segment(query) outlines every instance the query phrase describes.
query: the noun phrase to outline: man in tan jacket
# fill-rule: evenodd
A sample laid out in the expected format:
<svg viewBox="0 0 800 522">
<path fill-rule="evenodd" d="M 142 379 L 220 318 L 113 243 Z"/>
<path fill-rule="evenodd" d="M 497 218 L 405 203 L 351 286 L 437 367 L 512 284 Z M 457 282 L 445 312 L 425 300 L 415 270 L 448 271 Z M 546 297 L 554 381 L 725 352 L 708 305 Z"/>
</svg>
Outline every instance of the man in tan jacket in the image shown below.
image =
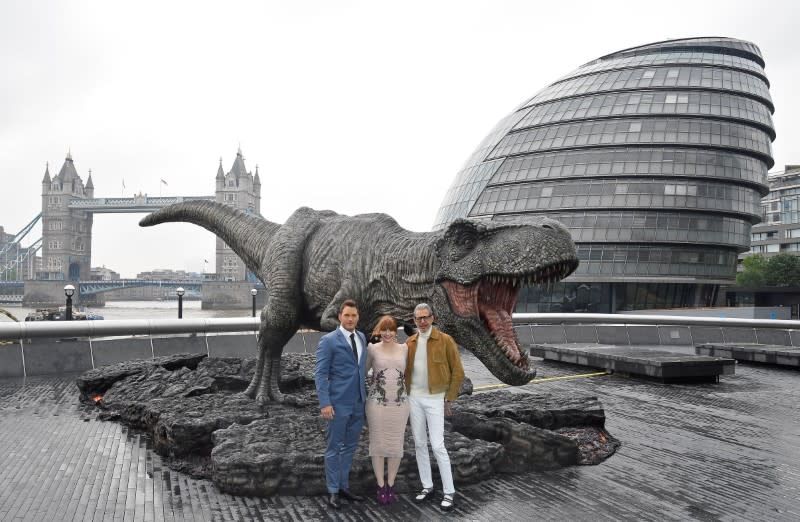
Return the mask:
<svg viewBox="0 0 800 522">
<path fill-rule="evenodd" d="M 459 388 L 464 378 L 464 373 L 457 347 L 453 338 L 432 326 L 433 312 L 428 304 L 422 303 L 415 307 L 414 320 L 419 332 L 407 339 L 408 355 L 405 377 L 405 385 L 409 395 L 411 427 L 415 443 L 417 465 L 423 489 L 414 499 L 418 504 L 429 498 L 434 491 L 428 447 L 428 437 L 438 466 L 443 486 L 442 510 L 449 511 L 453 509 L 455 492 L 450 461 L 444 442 L 444 417 L 451 415 L 450 403 L 456 399 Z"/>
</svg>

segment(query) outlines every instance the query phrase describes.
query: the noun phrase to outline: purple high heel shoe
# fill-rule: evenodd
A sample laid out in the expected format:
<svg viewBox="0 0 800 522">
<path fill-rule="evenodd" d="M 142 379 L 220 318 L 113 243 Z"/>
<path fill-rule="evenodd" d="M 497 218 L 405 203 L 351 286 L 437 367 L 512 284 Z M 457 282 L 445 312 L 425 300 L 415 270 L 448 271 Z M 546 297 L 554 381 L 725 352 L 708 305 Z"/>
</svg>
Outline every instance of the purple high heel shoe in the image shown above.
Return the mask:
<svg viewBox="0 0 800 522">
<path fill-rule="evenodd" d="M 386 504 L 392 504 L 398 501 L 398 499 L 395 491 L 395 487 L 393 485 L 391 486 L 387 486 L 386 489 Z"/>
<path fill-rule="evenodd" d="M 376 495 L 377 501 L 379 505 L 387 505 L 387 496 L 388 486 L 378 486 Z"/>
</svg>

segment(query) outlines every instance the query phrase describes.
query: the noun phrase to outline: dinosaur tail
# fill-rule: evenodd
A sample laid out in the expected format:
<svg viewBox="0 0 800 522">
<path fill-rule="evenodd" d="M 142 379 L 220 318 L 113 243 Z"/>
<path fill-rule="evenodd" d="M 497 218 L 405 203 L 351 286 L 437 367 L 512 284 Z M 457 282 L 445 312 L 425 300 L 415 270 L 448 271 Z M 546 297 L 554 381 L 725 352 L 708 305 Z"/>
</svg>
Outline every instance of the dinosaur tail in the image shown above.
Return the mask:
<svg viewBox="0 0 800 522">
<path fill-rule="evenodd" d="M 190 201 L 175 204 L 162 208 L 144 217 L 139 223 L 142 228 L 168 222 L 189 222 L 207 229 L 223 240 L 245 263 L 248 268 L 260 277 L 262 273 L 262 264 L 269 241 L 280 225 L 216 202 L 204 201 Z"/>
</svg>

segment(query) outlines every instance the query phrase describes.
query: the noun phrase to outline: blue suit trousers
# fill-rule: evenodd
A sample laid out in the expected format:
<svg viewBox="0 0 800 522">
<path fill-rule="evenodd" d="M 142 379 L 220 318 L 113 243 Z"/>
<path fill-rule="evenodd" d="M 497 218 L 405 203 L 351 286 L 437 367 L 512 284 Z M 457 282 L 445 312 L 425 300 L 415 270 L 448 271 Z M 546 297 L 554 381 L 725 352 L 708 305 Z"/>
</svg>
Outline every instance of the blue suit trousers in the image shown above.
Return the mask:
<svg viewBox="0 0 800 522">
<path fill-rule="evenodd" d="M 349 490 L 349 476 L 354 454 L 359 441 L 365 417 L 363 401 L 359 400 L 355 405 L 334 405 L 334 418 L 327 422 L 327 446 L 325 452 L 325 468 L 328 493 L 337 493 L 341 490 Z"/>
</svg>

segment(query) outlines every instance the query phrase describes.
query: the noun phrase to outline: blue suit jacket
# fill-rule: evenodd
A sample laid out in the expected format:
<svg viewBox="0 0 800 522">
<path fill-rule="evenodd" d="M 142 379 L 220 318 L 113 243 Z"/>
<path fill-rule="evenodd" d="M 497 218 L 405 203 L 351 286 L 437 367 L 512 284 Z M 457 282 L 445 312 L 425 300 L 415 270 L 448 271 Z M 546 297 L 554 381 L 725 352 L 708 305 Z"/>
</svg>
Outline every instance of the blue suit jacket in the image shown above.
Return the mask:
<svg viewBox="0 0 800 522">
<path fill-rule="evenodd" d="M 362 405 L 366 398 L 365 381 L 367 350 L 367 344 L 365 336 L 360 332 L 356 331 L 363 348 L 359 362 L 356 364 L 349 338 L 345 337 L 339 328 L 325 335 L 320 339 L 316 353 L 316 365 L 315 380 L 320 408 L 332 405 L 336 408 L 342 406 L 354 406 L 360 397 Z"/>
</svg>

